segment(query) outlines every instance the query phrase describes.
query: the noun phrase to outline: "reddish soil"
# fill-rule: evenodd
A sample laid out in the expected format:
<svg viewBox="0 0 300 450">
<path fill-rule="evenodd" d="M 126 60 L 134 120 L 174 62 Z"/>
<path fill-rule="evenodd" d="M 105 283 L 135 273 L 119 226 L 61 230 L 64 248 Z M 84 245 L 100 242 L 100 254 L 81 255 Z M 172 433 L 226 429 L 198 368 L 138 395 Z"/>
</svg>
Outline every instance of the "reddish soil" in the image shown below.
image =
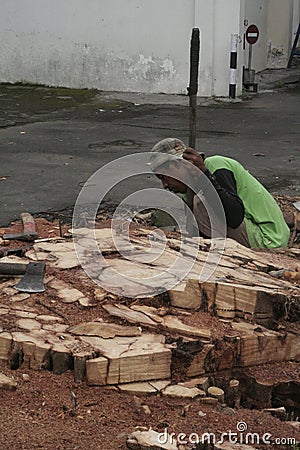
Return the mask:
<svg viewBox="0 0 300 450">
<path fill-rule="evenodd" d="M 259 433 L 261 437 L 265 433 L 271 433 L 273 438 L 291 438 L 300 439 L 300 430 L 297 431 L 286 422 L 282 422 L 268 413 L 240 408 L 235 410 L 218 406 L 203 405 L 198 398 L 192 401 L 154 396 L 142 396 L 140 402 L 136 397 L 100 387 L 88 387 L 85 383 L 77 384 L 73 381 L 72 372 L 54 376 L 51 372 L 43 371 L 39 372 L 18 370 L 10 371 L 5 363 L 0 363 L 0 371 L 14 378 L 19 383 L 16 391 L 1 391 L 0 434 L 0 449 L 5 450 L 30 450 L 39 448 L 49 450 L 105 450 L 126 449 L 126 436 L 135 430 L 136 426 L 150 427 L 159 432 L 163 432 L 166 427 L 169 432 L 188 434 L 196 432 L 199 436 L 208 431 L 216 433 L 219 437 L 222 432 L 236 432 L 238 422 L 246 422 L 248 432 Z M 71 391 L 75 393 L 78 405 L 74 417 L 72 413 Z M 273 444 L 255 448 L 286 449 L 286 445 L 281 446 Z M 151 413 L 146 415 L 140 404 L 148 405 Z M 24 381 L 23 373 L 29 374 L 29 381 Z M 207 415 L 199 415 L 199 410 Z"/>
<path fill-rule="evenodd" d="M 47 371 L 30 371 L 26 369 L 11 370 L 6 362 L 0 362 L 0 372 L 12 377 L 18 382 L 16 391 L 0 391 L 1 400 L 0 417 L 0 450 L 30 450 L 38 448 L 48 450 L 105 450 L 126 449 L 126 437 L 139 426 L 153 429 L 161 433 L 167 428 L 169 432 L 201 435 L 206 432 L 216 433 L 218 439 L 221 433 L 236 432 L 238 422 L 246 422 L 248 432 L 259 434 L 261 438 L 266 433 L 270 433 L 272 442 L 276 438 L 284 439 L 293 438 L 300 442 L 300 426 L 297 430 L 287 422 L 283 422 L 266 412 L 241 408 L 233 409 L 219 405 L 215 406 L 204 405 L 200 399 L 188 400 L 167 398 L 160 396 L 150 396 L 136 397 L 118 392 L 113 389 L 86 386 L 86 383 L 75 383 L 71 371 L 59 376 Z M 106 314 L 97 302 L 93 308 L 84 308 L 77 304 L 65 305 L 56 301 L 50 290 L 46 296 L 42 294 L 32 294 L 28 305 L 35 306 L 46 314 L 52 310 L 66 317 L 71 325 L 101 317 L 105 318 Z M 299 363 L 291 363 L 282 365 L 257 367 L 249 369 L 250 374 L 262 380 L 272 380 L 275 372 L 284 381 L 300 379 Z M 47 268 L 47 274 L 56 273 L 60 278 L 73 283 L 83 292 L 92 296 L 91 283 L 84 277 L 82 269 L 75 269 L 66 271 Z M 50 222 L 40 217 L 36 221 L 39 238 L 59 236 L 60 232 L 66 233 L 70 225 L 60 227 L 58 221 Z M 218 331 L 227 327 L 206 313 L 200 313 L 191 319 L 187 315 L 184 321 L 192 325 L 200 323 L 211 326 L 214 331 L 214 335 L 218 338 Z M 255 448 L 278 449 L 288 449 L 287 444 L 279 445 L 274 443 L 270 445 L 255 445 Z M 0 233 L 21 231 L 21 225 L 18 221 L 9 228 L 0 229 Z M 71 392 L 75 393 L 77 400 L 76 412 L 72 414 Z M 180 366 L 174 369 L 174 379 L 180 379 Z M 285 203 L 281 200 L 281 206 L 285 204 L 285 210 L 290 211 L 291 200 Z M 151 414 L 146 414 L 141 405 L 148 405 Z M 10 247 L 28 244 L 12 241 Z M 150 304 L 156 301 L 152 299 L 144 302 Z M 28 374 L 29 380 L 24 379 L 23 374 Z M 36 300 L 46 305 L 37 305 Z"/>
</svg>

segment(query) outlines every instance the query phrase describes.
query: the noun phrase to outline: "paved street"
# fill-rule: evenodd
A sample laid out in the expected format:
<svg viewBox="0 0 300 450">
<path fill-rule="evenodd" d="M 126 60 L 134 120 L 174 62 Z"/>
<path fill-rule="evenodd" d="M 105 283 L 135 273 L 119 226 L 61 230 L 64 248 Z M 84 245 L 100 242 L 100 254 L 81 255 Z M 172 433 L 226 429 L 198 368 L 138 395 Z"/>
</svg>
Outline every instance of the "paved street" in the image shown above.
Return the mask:
<svg viewBox="0 0 300 450">
<path fill-rule="evenodd" d="M 147 96 L 125 93 L 94 93 L 74 101 L 75 91 L 70 92 L 40 88 L 5 86 L 0 89 L 0 152 L 1 226 L 6 225 L 23 211 L 38 212 L 64 209 L 73 205 L 82 185 L 95 171 L 109 162 L 122 156 L 147 151 L 159 140 L 165 137 L 177 137 L 187 142 L 189 117 L 188 97 L 160 95 Z M 261 77 L 261 87 L 258 95 L 248 95 L 249 99 L 235 102 L 200 99 L 197 114 L 197 149 L 203 151 L 208 155 L 221 154 L 238 159 L 274 193 L 285 195 L 299 195 L 300 143 L 300 91 L 300 70 L 293 72 L 293 77 L 278 89 L 270 88 L 272 80 L 265 87 Z M 151 176 L 139 176 L 119 185 L 108 196 L 109 201 L 117 202 L 129 193 L 143 187 L 158 186 L 158 181 Z"/>
</svg>

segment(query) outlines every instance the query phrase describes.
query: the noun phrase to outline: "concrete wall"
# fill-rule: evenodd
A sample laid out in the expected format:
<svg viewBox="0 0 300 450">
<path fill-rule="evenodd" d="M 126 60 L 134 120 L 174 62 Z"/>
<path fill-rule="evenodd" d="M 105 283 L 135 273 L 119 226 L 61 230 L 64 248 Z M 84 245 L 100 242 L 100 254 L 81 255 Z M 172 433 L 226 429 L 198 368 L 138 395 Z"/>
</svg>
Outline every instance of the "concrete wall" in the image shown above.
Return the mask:
<svg viewBox="0 0 300 450">
<path fill-rule="evenodd" d="M 292 42 L 298 26 L 300 18 L 300 0 L 246 0 L 245 9 L 245 18 L 250 26 L 251 22 L 258 26 L 260 33 L 259 39 L 257 43 L 253 45 L 253 62 L 252 67 L 258 71 L 268 68 L 281 68 L 286 67 L 289 58 Z M 248 45 L 246 42 L 244 58 L 247 67 L 248 55 Z M 246 31 L 246 25 L 244 31 Z"/>
<path fill-rule="evenodd" d="M 255 69 L 256 71 L 260 71 L 267 68 L 267 59 L 268 37 L 268 24 L 269 2 L 274 0 L 247 0 L 245 6 L 245 21 L 244 32 L 246 32 L 247 27 L 252 24 L 254 24 L 258 27 L 259 31 L 259 38 L 256 44 L 253 44 L 252 53 L 252 62 L 251 67 Z M 247 42 L 245 44 L 245 66 L 248 67 L 248 62 L 249 46 Z M 280 0 L 283 2 L 286 0 Z"/>
<path fill-rule="evenodd" d="M 243 3 L 239 0 L 226 1 L 222 0 L 214 0 L 214 42 L 213 51 L 214 79 L 213 94 L 217 96 L 228 95 L 228 94 L 231 41 L 231 34 L 237 34 L 241 37 L 241 18 L 243 11 L 242 7 Z M 238 48 L 238 60 L 237 83 L 237 94 L 241 93 L 242 83 L 242 43 L 241 39 Z"/>
<path fill-rule="evenodd" d="M 268 48 L 280 49 L 288 34 L 284 29 L 277 33 L 278 27 L 271 22 L 280 20 L 280 5 L 285 4 L 284 23 L 287 24 L 294 20 L 290 14 L 289 7 L 293 2 L 299 6 L 299 0 L 72 0 L 1 0 L 0 31 L 1 50 L 0 55 L 0 82 L 23 82 L 80 88 L 97 88 L 101 90 L 128 91 L 139 91 L 147 93 L 169 93 L 186 94 L 189 80 L 189 52 L 191 31 L 194 26 L 200 27 L 201 42 L 199 96 L 228 96 L 229 61 L 231 34 L 236 32 L 242 37 L 245 30 L 244 19 L 257 24 L 262 32 L 253 52 L 253 66 L 257 71 L 266 68 L 268 61 Z M 243 52 L 243 47 L 241 42 L 238 49 L 238 80 L 237 93 L 241 93 L 242 81 L 241 70 L 247 50 Z"/>
<path fill-rule="evenodd" d="M 0 81 L 13 82 L 26 82 L 60 86 L 97 88 L 104 90 L 176 93 L 186 93 L 189 76 L 189 51 L 191 31 L 195 25 L 201 28 L 201 51 L 199 95 L 228 95 L 230 35 L 239 31 L 240 0 L 226 0 L 226 8 L 223 0 L 90 0 L 51 0 L 8 0 L 3 3 L 0 19 L 0 36 L 2 47 L 0 55 Z"/>
<path fill-rule="evenodd" d="M 172 0 L 172 14 L 167 10 L 170 3 L 159 0 L 88 0 L 51 0 L 9 0 L 3 9 L 0 19 L 2 49 L 0 63 L 0 80 L 5 81 L 24 81 L 62 86 L 97 88 L 105 90 L 138 90 L 148 92 L 183 92 L 187 76 L 187 67 L 188 41 L 193 19 L 192 0 Z"/>
<path fill-rule="evenodd" d="M 209 95 L 222 96 L 228 96 L 231 41 L 231 34 L 241 35 L 240 18 L 244 1 L 238 0 L 226 0 L 226 4 L 223 0 L 195 0 L 195 26 L 200 27 L 201 37 L 201 46 L 199 95 L 206 95 L 210 91 Z M 241 93 L 242 83 L 242 63 L 242 44 L 238 45 L 238 62 L 239 66 L 237 74 L 237 93 Z"/>
<path fill-rule="evenodd" d="M 289 57 L 291 46 L 293 23 L 293 14 L 294 0 L 276 0 L 269 0 L 268 29 L 268 67 L 273 68 L 277 68 L 286 67 Z"/>
</svg>

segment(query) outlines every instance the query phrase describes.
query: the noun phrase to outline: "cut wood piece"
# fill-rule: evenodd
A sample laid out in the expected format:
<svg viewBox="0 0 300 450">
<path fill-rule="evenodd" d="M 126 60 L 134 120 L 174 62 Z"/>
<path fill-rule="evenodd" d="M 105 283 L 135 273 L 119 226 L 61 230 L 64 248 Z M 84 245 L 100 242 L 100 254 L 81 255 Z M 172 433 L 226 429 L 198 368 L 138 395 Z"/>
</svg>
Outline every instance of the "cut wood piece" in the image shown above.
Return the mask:
<svg viewBox="0 0 300 450">
<path fill-rule="evenodd" d="M 43 333 L 41 336 L 30 333 L 16 332 L 12 333 L 13 343 L 14 349 L 12 353 L 22 353 L 22 366 L 35 370 L 39 370 L 43 368 L 50 368 L 50 344 L 46 342 L 43 338 Z M 41 330 L 36 330 L 39 332 Z"/>
<path fill-rule="evenodd" d="M 178 281 L 178 274 L 173 271 L 166 271 L 165 266 L 156 266 L 148 264 L 135 262 L 128 260 L 124 260 L 120 258 L 110 258 L 109 263 L 111 269 L 103 270 L 98 276 L 100 282 L 102 286 L 107 287 L 107 290 L 121 296 L 125 295 L 132 298 L 143 298 L 159 294 L 159 293 L 164 292 L 170 287 L 175 285 Z M 120 284 L 120 274 L 122 274 L 122 281 Z"/>
<path fill-rule="evenodd" d="M 41 329 L 41 323 L 34 319 L 28 319 L 24 318 L 16 321 L 16 325 L 20 328 L 30 331 L 34 330 L 38 330 Z"/>
<path fill-rule="evenodd" d="M 95 289 L 94 290 L 94 297 L 95 301 L 101 302 L 102 301 L 106 298 L 108 294 L 104 289 L 97 288 Z"/>
<path fill-rule="evenodd" d="M 207 377 L 202 377 L 200 378 L 194 378 L 187 381 L 178 383 L 178 385 L 179 385 L 190 388 L 195 387 L 196 387 L 206 392 L 209 386 L 209 378 Z"/>
<path fill-rule="evenodd" d="M 26 293 L 18 293 L 20 294 L 16 294 L 12 296 L 11 301 L 17 302 L 21 302 L 29 298 L 30 298 L 30 294 Z"/>
<path fill-rule="evenodd" d="M 177 447 L 176 441 L 173 436 L 167 434 L 167 432 L 159 433 L 151 429 L 147 431 L 136 431 L 129 435 L 126 442 L 127 448 L 131 450 L 167 450 L 178 450 L 178 445 Z"/>
<path fill-rule="evenodd" d="M 61 374 L 70 369 L 73 367 L 73 359 L 71 353 L 71 352 L 67 347 L 63 345 L 55 344 L 51 349 L 51 361 L 52 369 L 53 373 L 57 374 Z"/>
<path fill-rule="evenodd" d="M 40 343 L 24 342 L 22 345 L 23 357 L 23 361 L 22 366 L 28 367 L 28 368 L 33 370 L 50 369 L 50 345 L 41 341 Z"/>
<path fill-rule="evenodd" d="M 73 303 L 80 300 L 85 299 L 84 295 L 78 290 L 74 288 L 68 288 L 62 289 L 57 293 L 58 297 L 65 303 Z"/>
<path fill-rule="evenodd" d="M 130 308 L 131 310 L 138 311 L 144 314 L 149 317 L 155 322 L 158 324 L 163 324 L 166 313 L 165 308 L 162 313 L 160 308 L 160 310 L 154 307 L 143 305 L 132 305 Z"/>
<path fill-rule="evenodd" d="M 201 396 L 199 397 L 203 397 L 205 396 L 205 392 L 204 391 L 197 388 L 196 387 L 190 388 L 178 384 L 176 385 L 170 385 L 165 388 L 161 393 L 165 396 L 175 397 L 188 398 L 192 399 Z"/>
<path fill-rule="evenodd" d="M 16 294 L 16 290 L 12 287 L 7 287 L 3 289 L 2 288 L 2 293 L 10 297 L 14 296 Z"/>
<path fill-rule="evenodd" d="M 188 368 L 186 373 L 188 377 L 194 377 L 200 375 L 202 375 L 206 373 L 206 360 L 210 358 L 209 357 L 210 354 L 214 348 L 214 344 L 205 344 L 200 352 L 196 354 L 191 364 Z"/>
<path fill-rule="evenodd" d="M 42 314 L 42 315 L 35 316 L 37 317 L 35 318 L 43 323 L 46 322 L 46 323 L 61 322 L 62 322 L 63 319 L 62 318 L 57 316 L 49 315 Z"/>
<path fill-rule="evenodd" d="M 181 335 L 183 335 L 195 337 L 199 337 L 209 341 L 211 338 L 211 331 L 208 329 L 194 327 L 187 325 L 182 322 L 177 318 L 173 316 L 165 316 L 164 319 L 163 324 L 166 328 L 167 329 L 173 332 L 175 332 Z"/>
<path fill-rule="evenodd" d="M 67 283 L 61 280 L 57 279 L 54 279 L 48 283 L 48 286 L 56 290 L 57 292 L 57 296 L 65 303 L 72 303 L 86 298 L 82 292 L 77 289 L 72 287 Z"/>
<path fill-rule="evenodd" d="M 276 305 L 282 305 L 286 297 L 284 293 L 258 286 L 246 286 L 241 284 L 216 282 L 218 283 L 206 282 L 201 285 L 203 309 L 211 312 L 216 310 L 218 316 L 224 318 L 232 318 L 237 315 L 251 315 L 257 321 L 269 319 L 273 319 L 275 314 Z"/>
<path fill-rule="evenodd" d="M 90 385 L 98 385 L 102 386 L 107 384 L 108 366 L 108 359 L 101 356 L 101 357 L 96 358 L 87 360 L 86 363 L 86 373 L 87 383 Z"/>
<path fill-rule="evenodd" d="M 145 314 L 165 328 L 170 331 L 178 333 L 184 335 L 195 337 L 201 337 L 207 340 L 211 339 L 211 332 L 209 329 L 205 329 L 197 327 L 193 327 L 185 324 L 179 319 L 175 316 L 171 315 L 159 316 L 159 311 L 155 308 L 142 305 L 133 305 L 130 309 L 141 312 Z"/>
<path fill-rule="evenodd" d="M 260 288 L 245 286 L 230 283 L 217 283 L 215 293 L 215 303 L 218 315 L 222 317 L 222 309 L 229 310 L 233 311 L 234 316 L 236 310 L 253 314 L 256 310 L 257 306 L 258 295 L 261 290 Z M 265 311 L 269 313 L 269 316 L 272 317 L 272 303 L 266 300 L 265 307 Z"/>
<path fill-rule="evenodd" d="M 97 306 L 97 303 L 95 302 L 91 299 L 87 297 L 80 297 L 78 300 L 78 302 L 81 306 L 86 307 L 93 307 Z"/>
<path fill-rule="evenodd" d="M 81 336 L 81 340 L 98 350 L 100 354 L 109 360 L 107 379 L 107 384 L 116 384 L 133 382 L 138 381 L 146 381 L 154 379 L 164 379 L 170 377 L 171 350 L 165 347 L 164 343 L 165 337 L 160 335 L 143 334 L 142 336 L 134 337 L 116 337 L 113 339 L 106 339 L 94 337 Z M 96 364 L 94 359 L 87 361 L 87 367 Z M 87 371 L 87 377 L 88 383 L 91 383 L 88 370 Z M 92 384 L 97 384 L 95 377 Z M 100 381 L 103 382 L 103 376 Z"/>
<path fill-rule="evenodd" d="M 17 386 L 17 382 L 11 378 L 1 373 L 0 374 L 0 389 L 13 391 L 16 390 Z"/>
<path fill-rule="evenodd" d="M 131 323 L 138 323 L 145 326 L 156 327 L 157 323 L 141 312 L 135 311 L 123 305 L 112 305 L 109 304 L 101 306 L 110 314 L 114 316 L 116 316 L 126 320 Z"/>
<path fill-rule="evenodd" d="M 171 381 L 169 380 L 158 380 L 154 381 L 150 381 L 149 383 L 158 391 L 160 391 L 167 387 L 167 386 L 171 384 Z"/>
<path fill-rule="evenodd" d="M 237 255 L 244 258 L 246 262 L 254 260 L 257 256 L 255 252 L 251 249 L 244 246 L 235 240 L 231 238 L 227 238 L 225 244 L 224 253 L 229 256 L 234 257 Z"/>
<path fill-rule="evenodd" d="M 222 389 L 215 386 L 210 386 L 208 389 L 208 395 L 212 397 L 217 399 L 220 403 L 224 403 L 224 392 Z"/>
<path fill-rule="evenodd" d="M 272 402 L 273 382 L 263 381 L 258 381 L 255 377 L 248 374 L 244 372 L 241 385 L 241 394 L 243 402 L 244 407 L 252 409 L 252 408 L 256 409 L 271 408 L 272 406 Z"/>
<path fill-rule="evenodd" d="M 236 323 L 232 323 L 232 327 L 241 333 L 240 340 L 240 346 L 238 358 L 238 365 L 243 366 L 249 366 L 276 362 L 280 362 L 292 360 L 299 360 L 300 356 L 300 340 L 298 336 L 290 333 L 285 333 L 285 334 L 273 331 L 244 322 L 240 322 Z"/>
<path fill-rule="evenodd" d="M 187 279 L 187 280 L 179 284 L 170 290 L 168 291 L 170 298 L 172 306 L 177 307 L 188 309 L 198 309 L 201 307 L 202 299 L 200 286 L 198 280 L 191 279 Z"/>
<path fill-rule="evenodd" d="M 139 382 L 137 383 L 126 383 L 118 385 L 118 387 L 121 392 L 134 394 L 135 395 L 147 395 L 156 394 L 158 390 L 154 388 L 150 383 L 151 382 Z"/>
<path fill-rule="evenodd" d="M 13 305 L 9 305 L 11 306 L 11 311 L 15 316 L 20 317 L 26 319 L 35 319 L 37 315 L 38 314 L 29 311 L 13 310 Z"/>
<path fill-rule="evenodd" d="M 238 408 L 240 405 L 241 394 L 240 391 L 240 384 L 239 380 L 233 379 L 232 378 L 229 383 L 226 394 L 226 402 L 228 406 L 234 408 Z"/>
<path fill-rule="evenodd" d="M 62 242 L 41 242 L 37 243 L 33 246 L 34 254 L 31 250 L 25 254 L 39 260 L 47 260 L 49 265 L 63 269 L 68 269 L 80 266 L 75 250 L 73 242 L 68 242 L 64 241 Z"/>
<path fill-rule="evenodd" d="M 11 334 L 7 332 L 1 332 L 0 335 L 0 360 L 8 360 L 11 351 L 12 343 L 13 339 Z"/>
<path fill-rule="evenodd" d="M 96 336 L 104 338 L 112 338 L 116 336 L 141 336 L 141 330 L 139 327 L 129 326 L 124 326 L 116 324 L 105 322 L 85 322 L 69 328 L 68 331 L 73 334 L 78 335 Z"/>
<path fill-rule="evenodd" d="M 51 324 L 43 324 L 42 327 L 43 330 L 58 334 L 62 334 L 66 332 L 68 328 L 68 325 L 66 325 L 59 323 L 53 323 Z"/>
<path fill-rule="evenodd" d="M 86 377 L 86 362 L 91 359 L 96 358 L 96 352 L 90 351 L 86 351 L 78 352 L 73 354 L 74 364 L 74 381 L 77 382 L 82 382 Z"/>
</svg>

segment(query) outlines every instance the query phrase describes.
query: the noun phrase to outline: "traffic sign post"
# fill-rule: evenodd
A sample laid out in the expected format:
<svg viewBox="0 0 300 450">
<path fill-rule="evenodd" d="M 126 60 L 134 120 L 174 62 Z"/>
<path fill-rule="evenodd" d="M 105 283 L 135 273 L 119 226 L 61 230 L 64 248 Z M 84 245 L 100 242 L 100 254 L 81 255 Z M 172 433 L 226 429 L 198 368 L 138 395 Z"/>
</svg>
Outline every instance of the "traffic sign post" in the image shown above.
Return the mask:
<svg viewBox="0 0 300 450">
<path fill-rule="evenodd" d="M 259 31 L 256 25 L 253 24 L 249 26 L 248 27 L 246 31 L 246 39 L 248 43 L 248 44 L 252 45 L 256 43 L 258 39 L 259 35 Z"/>
<path fill-rule="evenodd" d="M 249 45 L 248 64 L 248 68 L 244 70 L 243 74 L 244 76 L 243 83 L 246 89 L 253 87 L 253 91 L 257 93 L 257 83 L 254 82 L 255 78 L 255 70 L 251 69 L 252 61 L 252 47 L 257 41 L 259 37 L 259 31 L 257 26 L 253 24 L 249 26 L 248 27 L 245 34 L 245 38 L 247 42 Z"/>
</svg>

